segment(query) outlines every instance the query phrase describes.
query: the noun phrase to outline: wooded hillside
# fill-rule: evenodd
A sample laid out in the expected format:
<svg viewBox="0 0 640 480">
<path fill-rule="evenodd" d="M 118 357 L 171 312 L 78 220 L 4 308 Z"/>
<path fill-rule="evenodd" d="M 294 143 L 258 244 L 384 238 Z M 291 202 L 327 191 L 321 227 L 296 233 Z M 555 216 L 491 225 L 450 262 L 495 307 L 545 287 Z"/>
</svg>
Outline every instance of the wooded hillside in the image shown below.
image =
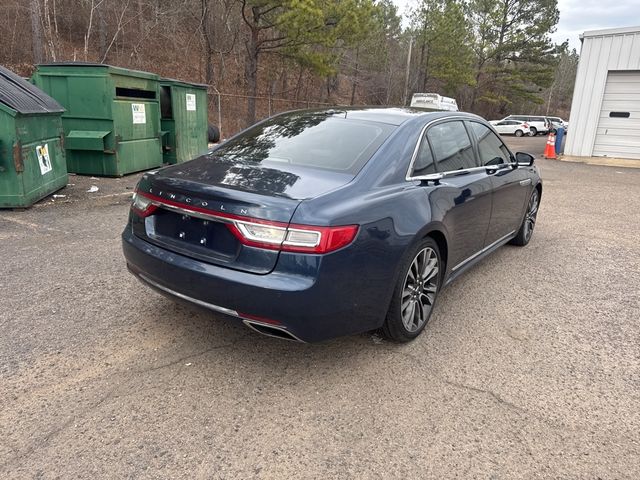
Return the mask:
<svg viewBox="0 0 640 480">
<path fill-rule="evenodd" d="M 0 18 L 0 63 L 26 76 L 32 72 L 34 63 L 71 60 L 99 62 L 155 72 L 165 76 L 210 85 L 210 117 L 215 122 L 221 114 L 224 133 L 230 134 L 260 118 L 279 111 L 323 104 L 407 104 L 413 92 L 436 92 L 457 98 L 460 108 L 496 119 L 511 113 L 543 113 L 568 115 L 578 56 L 564 45 L 553 45 L 549 36 L 559 19 L 555 0 L 423 0 L 411 14 L 409 26 L 403 29 L 400 14 L 391 0 L 1 0 L 3 14 Z"/>
</svg>

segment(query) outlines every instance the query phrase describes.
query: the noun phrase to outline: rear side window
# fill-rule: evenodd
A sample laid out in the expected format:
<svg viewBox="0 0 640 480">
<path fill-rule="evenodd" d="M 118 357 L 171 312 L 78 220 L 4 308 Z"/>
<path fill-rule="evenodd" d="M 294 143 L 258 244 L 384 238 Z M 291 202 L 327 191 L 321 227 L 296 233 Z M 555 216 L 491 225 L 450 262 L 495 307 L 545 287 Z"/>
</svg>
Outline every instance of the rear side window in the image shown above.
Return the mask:
<svg viewBox="0 0 640 480">
<path fill-rule="evenodd" d="M 500 139 L 485 125 L 475 122 L 469 122 L 475 134 L 478 142 L 478 147 L 481 165 L 497 165 L 510 162 L 510 155 L 508 149 Z"/>
<path fill-rule="evenodd" d="M 472 168 L 477 166 L 474 157 L 471 141 L 464 125 L 461 121 L 454 121 L 433 125 L 427 132 L 427 137 L 433 151 L 438 171 L 443 172 Z"/>
<path fill-rule="evenodd" d="M 251 128 L 246 132 L 224 144 L 214 151 L 214 155 L 223 159 L 251 163 L 261 163 L 272 166 L 282 163 L 346 173 L 356 174 L 394 130 L 395 126 L 388 124 L 345 118 L 345 112 L 319 112 L 315 114 L 299 112 L 277 117 Z"/>
</svg>

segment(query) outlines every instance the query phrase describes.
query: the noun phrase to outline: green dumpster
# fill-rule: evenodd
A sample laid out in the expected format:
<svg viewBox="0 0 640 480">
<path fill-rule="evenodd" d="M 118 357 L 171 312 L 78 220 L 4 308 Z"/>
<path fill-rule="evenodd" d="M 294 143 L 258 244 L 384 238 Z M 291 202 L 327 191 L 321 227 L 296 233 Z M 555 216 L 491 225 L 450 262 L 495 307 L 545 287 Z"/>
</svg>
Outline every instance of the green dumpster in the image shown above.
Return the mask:
<svg viewBox="0 0 640 480">
<path fill-rule="evenodd" d="M 160 79 L 161 125 L 163 135 L 163 154 L 165 163 L 174 164 L 190 160 L 206 152 L 208 148 L 208 118 L 207 85 L 189 83 L 170 79 Z"/>
<path fill-rule="evenodd" d="M 64 108 L 53 99 L 21 77 L 0 66 L 0 208 L 27 207 L 44 197 L 66 186 L 68 178 L 64 151 L 62 147 L 63 137 L 62 116 Z"/>
<path fill-rule="evenodd" d="M 100 64 L 70 62 L 38 65 L 31 81 L 61 103 L 66 109 L 63 119 L 68 168 L 70 172 L 88 175 L 119 176 L 160 166 L 163 162 L 162 156 L 159 105 L 159 77 L 154 74 Z"/>
</svg>

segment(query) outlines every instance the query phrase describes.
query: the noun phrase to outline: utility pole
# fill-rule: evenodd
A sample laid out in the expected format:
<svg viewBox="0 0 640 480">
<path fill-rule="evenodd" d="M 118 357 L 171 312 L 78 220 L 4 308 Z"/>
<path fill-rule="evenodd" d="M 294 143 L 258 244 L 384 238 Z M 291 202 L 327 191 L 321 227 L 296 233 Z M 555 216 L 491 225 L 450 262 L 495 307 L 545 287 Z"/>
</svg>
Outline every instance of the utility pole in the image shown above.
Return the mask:
<svg viewBox="0 0 640 480">
<path fill-rule="evenodd" d="M 405 84 L 403 103 L 403 105 L 407 105 L 409 85 L 410 66 L 412 49 L 413 37 L 410 37 L 408 52 L 406 65 Z"/>
</svg>

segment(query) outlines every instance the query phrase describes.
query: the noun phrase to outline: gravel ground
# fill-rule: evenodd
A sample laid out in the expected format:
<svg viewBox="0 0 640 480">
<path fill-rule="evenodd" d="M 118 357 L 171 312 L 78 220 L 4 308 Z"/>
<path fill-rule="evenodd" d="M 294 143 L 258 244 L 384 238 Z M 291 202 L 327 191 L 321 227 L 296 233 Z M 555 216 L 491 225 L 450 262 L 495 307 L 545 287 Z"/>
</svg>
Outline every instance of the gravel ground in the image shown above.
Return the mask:
<svg viewBox="0 0 640 480">
<path fill-rule="evenodd" d="M 45 201 L 26 211 L 0 211 L 0 478 L 183 478 L 187 479 L 382 478 L 519 478 L 640 479 L 640 171 L 538 160 L 545 183 L 537 229 L 528 248 L 503 247 L 444 291 L 426 332 L 411 344 L 396 346 L 368 333 L 315 345 L 294 344 L 257 335 L 235 321 L 172 302 L 148 290 L 126 272 L 118 237 L 128 215 L 128 194 L 137 176 L 116 180 L 73 177 L 64 198 Z M 545 138 L 507 140 L 517 149 L 541 154 Z M 101 189 L 93 195 L 85 192 L 92 183 Z"/>
</svg>

